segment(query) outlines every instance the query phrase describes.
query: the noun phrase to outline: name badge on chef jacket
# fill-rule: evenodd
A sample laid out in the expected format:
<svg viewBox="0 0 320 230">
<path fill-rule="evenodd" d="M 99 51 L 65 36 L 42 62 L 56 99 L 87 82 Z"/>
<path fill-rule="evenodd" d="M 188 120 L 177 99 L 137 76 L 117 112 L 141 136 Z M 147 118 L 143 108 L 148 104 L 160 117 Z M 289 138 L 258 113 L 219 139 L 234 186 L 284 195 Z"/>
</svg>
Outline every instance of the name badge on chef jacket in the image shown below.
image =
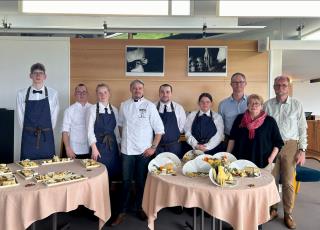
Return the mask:
<svg viewBox="0 0 320 230">
<path fill-rule="evenodd" d="M 146 118 L 146 109 L 139 109 L 139 118 Z"/>
</svg>

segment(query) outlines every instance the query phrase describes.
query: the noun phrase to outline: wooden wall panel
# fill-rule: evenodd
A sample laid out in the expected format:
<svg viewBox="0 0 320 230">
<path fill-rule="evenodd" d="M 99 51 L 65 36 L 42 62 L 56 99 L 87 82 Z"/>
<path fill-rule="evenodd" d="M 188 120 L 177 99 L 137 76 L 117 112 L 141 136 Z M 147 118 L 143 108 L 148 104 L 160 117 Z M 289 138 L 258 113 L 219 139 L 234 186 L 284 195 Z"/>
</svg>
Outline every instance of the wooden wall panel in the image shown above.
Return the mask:
<svg viewBox="0 0 320 230">
<path fill-rule="evenodd" d="M 71 39 L 71 64 L 70 69 L 71 73 L 70 86 L 71 99 L 73 96 L 73 89 L 79 83 L 87 84 L 90 92 L 90 102 L 95 102 L 95 88 L 97 84 L 102 82 L 106 83 L 111 87 L 112 93 L 111 103 L 118 107 L 120 103 L 130 97 L 129 85 L 132 80 L 139 78 L 145 82 L 145 96 L 152 100 L 156 100 L 158 96 L 158 89 L 161 84 L 165 83 L 169 83 L 173 85 L 174 100 L 181 103 L 187 111 L 193 110 L 197 108 L 197 99 L 200 93 L 204 92 L 208 92 L 212 94 L 214 98 L 214 110 L 216 110 L 220 101 L 231 94 L 230 77 L 234 72 L 243 72 L 247 77 L 248 84 L 246 88 L 246 94 L 257 93 L 266 98 L 268 94 L 268 53 L 257 53 L 257 41 L 236 41 L 214 40 L 115 40 L 93 39 Z M 142 45 L 165 46 L 165 77 L 125 77 L 125 45 Z M 188 46 L 197 46 L 206 46 L 215 45 L 228 47 L 228 77 L 187 77 L 187 60 Z"/>
</svg>

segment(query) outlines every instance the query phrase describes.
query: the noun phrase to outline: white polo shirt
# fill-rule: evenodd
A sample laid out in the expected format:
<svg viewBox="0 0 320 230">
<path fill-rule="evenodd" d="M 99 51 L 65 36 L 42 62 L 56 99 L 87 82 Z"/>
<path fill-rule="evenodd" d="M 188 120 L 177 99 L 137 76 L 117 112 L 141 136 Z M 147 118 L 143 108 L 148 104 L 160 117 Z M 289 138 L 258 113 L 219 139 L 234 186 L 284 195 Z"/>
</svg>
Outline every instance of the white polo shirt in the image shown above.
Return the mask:
<svg viewBox="0 0 320 230">
<path fill-rule="evenodd" d="M 153 132 L 156 134 L 164 134 L 164 127 L 161 119 L 155 105 L 150 101 L 144 98 L 142 98 L 136 102 L 132 99 L 128 99 L 127 101 L 121 103 L 119 114 L 119 126 L 122 127 L 121 152 L 127 155 L 139 155 L 143 153 L 147 148 L 151 147 L 153 139 Z"/>
</svg>

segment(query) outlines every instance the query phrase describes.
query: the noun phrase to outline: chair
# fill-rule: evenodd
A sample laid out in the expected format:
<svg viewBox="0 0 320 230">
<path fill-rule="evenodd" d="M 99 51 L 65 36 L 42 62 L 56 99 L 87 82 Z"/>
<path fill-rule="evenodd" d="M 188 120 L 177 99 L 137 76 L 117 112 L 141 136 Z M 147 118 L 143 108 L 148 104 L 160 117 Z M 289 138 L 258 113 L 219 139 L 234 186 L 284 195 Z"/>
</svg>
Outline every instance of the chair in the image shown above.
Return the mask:
<svg viewBox="0 0 320 230">
<path fill-rule="evenodd" d="M 318 170 L 307 167 L 301 166 L 297 166 L 294 178 L 295 178 L 294 183 L 294 187 L 295 195 L 297 195 L 299 191 L 300 187 L 300 182 L 316 182 L 320 181 L 320 171 Z"/>
</svg>

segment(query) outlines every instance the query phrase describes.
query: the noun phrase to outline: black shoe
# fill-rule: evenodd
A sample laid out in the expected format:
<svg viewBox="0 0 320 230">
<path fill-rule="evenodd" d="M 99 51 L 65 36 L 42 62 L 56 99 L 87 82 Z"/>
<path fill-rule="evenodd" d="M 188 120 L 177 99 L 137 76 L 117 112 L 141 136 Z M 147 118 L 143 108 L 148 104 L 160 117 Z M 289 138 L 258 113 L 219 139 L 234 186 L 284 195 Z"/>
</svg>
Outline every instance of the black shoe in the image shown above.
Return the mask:
<svg viewBox="0 0 320 230">
<path fill-rule="evenodd" d="M 148 218 L 144 211 L 143 210 L 139 210 L 138 212 L 137 210 L 137 216 L 140 220 L 145 221 L 148 219 Z"/>
</svg>

